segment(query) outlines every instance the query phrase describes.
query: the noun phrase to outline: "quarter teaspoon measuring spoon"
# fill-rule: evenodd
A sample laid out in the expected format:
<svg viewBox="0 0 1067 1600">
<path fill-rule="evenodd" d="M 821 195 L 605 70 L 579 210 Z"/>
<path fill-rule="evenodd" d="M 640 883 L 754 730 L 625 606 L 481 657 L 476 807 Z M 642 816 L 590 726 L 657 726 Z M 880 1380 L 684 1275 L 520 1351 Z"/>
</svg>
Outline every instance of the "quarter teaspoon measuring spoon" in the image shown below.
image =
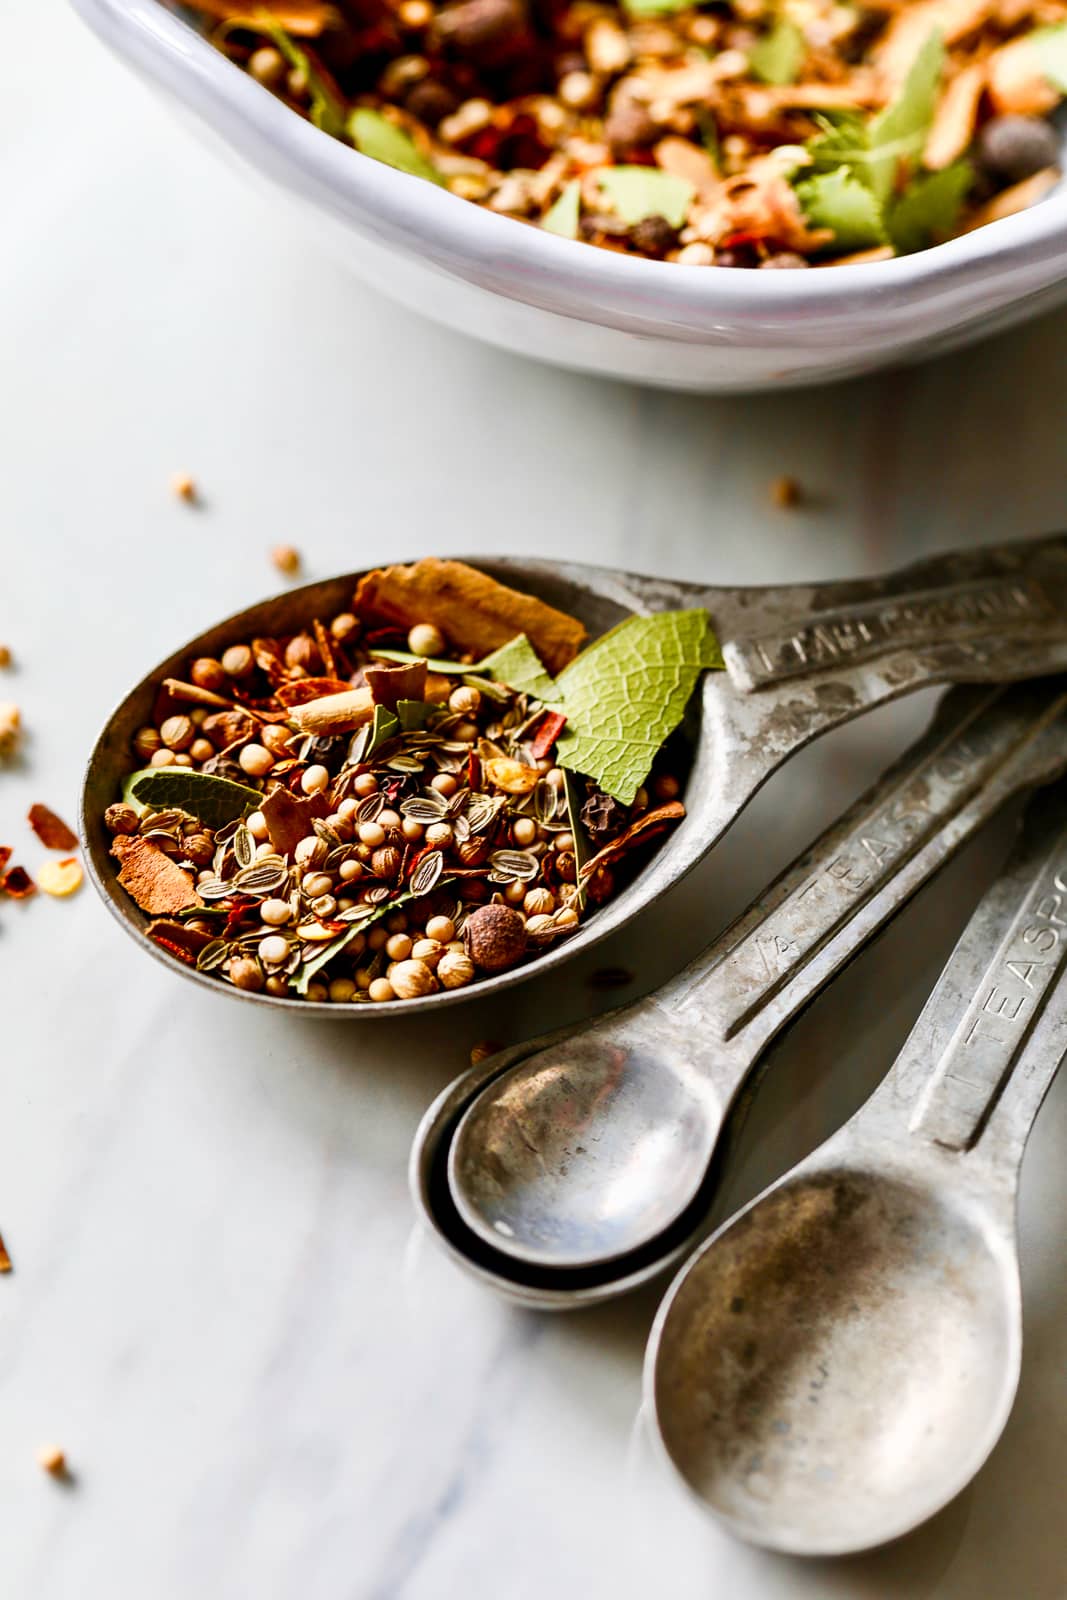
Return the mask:
<svg viewBox="0 0 1067 1600">
<path fill-rule="evenodd" d="M 800 1555 L 859 1551 L 902 1535 L 942 1507 L 968 1483 L 996 1444 L 1013 1404 L 1021 1365 L 1021 1312 L 1015 1222 L 1017 1179 L 1026 1139 L 1067 1047 L 1067 786 L 1061 784 L 1031 803 L 1019 848 L 971 920 L 886 1082 L 843 1129 L 714 1234 L 676 1278 L 656 1318 L 646 1357 L 646 1404 L 668 1458 L 694 1493 L 731 1531 L 755 1543 Z"/>
<path fill-rule="evenodd" d="M 457 1126 L 448 1155 L 449 1192 L 463 1224 L 500 1256 L 528 1267 L 563 1270 L 601 1267 L 650 1244 L 682 1216 L 700 1191 L 731 1107 L 774 1035 L 854 953 L 861 936 L 860 914 L 883 892 L 888 896 L 868 935 L 1014 790 L 1056 775 L 1067 758 L 1065 683 L 1055 680 L 1004 691 L 958 691 L 945 701 L 929 732 L 730 929 L 683 973 L 654 994 L 543 1047 L 534 1046 L 472 1099 Z"/>
</svg>

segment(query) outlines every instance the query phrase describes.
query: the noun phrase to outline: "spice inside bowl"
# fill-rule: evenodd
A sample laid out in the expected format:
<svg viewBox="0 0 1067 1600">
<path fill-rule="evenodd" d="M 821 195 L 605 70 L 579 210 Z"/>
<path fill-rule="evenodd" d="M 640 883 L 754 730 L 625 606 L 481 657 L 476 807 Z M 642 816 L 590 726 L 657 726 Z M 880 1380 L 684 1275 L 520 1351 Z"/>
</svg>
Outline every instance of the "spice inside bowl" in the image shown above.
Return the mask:
<svg viewBox="0 0 1067 1600">
<path fill-rule="evenodd" d="M 235 639 L 159 684 L 152 717 L 133 736 L 125 782 L 103 815 L 120 884 L 147 917 L 146 936 L 175 959 L 247 992 L 315 1001 L 384 1003 L 460 989 L 534 959 L 576 929 L 640 869 L 651 845 L 683 816 L 684 761 L 669 741 L 701 672 L 722 663 L 705 611 L 693 610 L 630 618 L 588 646 L 581 621 L 461 563 L 433 559 L 365 574 L 347 610 L 306 618 L 302 629 L 280 637 Z"/>
<path fill-rule="evenodd" d="M 1023 0 L 1016 5 L 950 0 L 873 0 L 855 8 L 829 0 L 730 0 L 702 7 L 670 0 L 631 0 L 621 5 L 535 0 L 336 0 L 267 0 L 255 9 L 231 0 L 190 0 L 219 49 L 295 111 L 367 155 L 497 212 L 616 252 L 701 266 L 788 268 L 905 255 L 1026 208 L 1045 196 L 1059 179 L 1060 139 L 1048 119 L 1067 89 L 1067 4 L 1062 0 Z"/>
</svg>

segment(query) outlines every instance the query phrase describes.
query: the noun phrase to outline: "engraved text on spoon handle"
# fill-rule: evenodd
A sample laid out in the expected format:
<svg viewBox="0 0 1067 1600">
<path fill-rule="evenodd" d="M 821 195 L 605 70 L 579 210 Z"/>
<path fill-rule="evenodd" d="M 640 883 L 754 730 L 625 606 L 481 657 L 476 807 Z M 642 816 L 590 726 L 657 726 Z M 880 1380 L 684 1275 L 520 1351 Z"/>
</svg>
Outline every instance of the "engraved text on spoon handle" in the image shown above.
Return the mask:
<svg viewBox="0 0 1067 1600">
<path fill-rule="evenodd" d="M 1065 686 L 1045 684 L 993 691 L 959 690 L 947 699 L 925 736 L 710 948 L 661 994 L 661 1001 L 688 1023 L 699 1025 L 726 1042 L 749 1029 L 753 1049 L 761 1048 L 848 959 L 858 945 L 884 923 L 1015 790 L 1054 775 L 1067 760 L 1067 740 L 1041 736 L 1067 709 Z"/>
</svg>

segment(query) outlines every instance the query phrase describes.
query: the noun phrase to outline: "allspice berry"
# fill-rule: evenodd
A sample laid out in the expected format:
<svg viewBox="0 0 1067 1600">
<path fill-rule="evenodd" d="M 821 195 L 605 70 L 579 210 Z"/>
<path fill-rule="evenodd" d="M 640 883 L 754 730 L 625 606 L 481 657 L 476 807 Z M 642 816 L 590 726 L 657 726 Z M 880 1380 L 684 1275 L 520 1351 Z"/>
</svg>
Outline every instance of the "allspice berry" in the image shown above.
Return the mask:
<svg viewBox="0 0 1067 1600">
<path fill-rule="evenodd" d="M 371 868 L 375 877 L 390 880 L 396 876 L 400 868 L 401 858 L 400 851 L 392 846 L 384 846 L 373 851 L 371 862 Z"/>
<path fill-rule="evenodd" d="M 202 657 L 193 662 L 190 671 L 192 682 L 198 687 L 213 692 L 220 690 L 227 683 L 227 674 L 220 661 L 209 657 Z"/>
<path fill-rule="evenodd" d="M 308 673 L 318 672 L 322 665 L 317 643 L 311 635 L 304 633 L 291 638 L 285 650 L 285 663 L 290 668 L 298 668 Z"/>
<path fill-rule="evenodd" d="M 193 741 L 197 730 L 188 716 L 179 714 L 166 718 L 161 725 L 160 734 L 163 744 L 176 752 L 186 750 Z"/>
<path fill-rule="evenodd" d="M 215 845 L 211 836 L 204 833 L 194 833 L 186 836 L 182 842 L 182 852 L 185 858 L 198 867 L 207 867 L 213 860 L 215 852 Z"/>
<path fill-rule="evenodd" d="M 264 977 L 257 960 L 242 957 L 232 960 L 230 967 L 230 979 L 238 989 L 250 992 L 257 992 L 263 988 Z"/>
<path fill-rule="evenodd" d="M 465 925 L 464 938 L 467 952 L 476 967 L 485 972 L 500 972 L 516 963 L 524 954 L 527 941 L 525 923 L 519 912 L 507 905 L 491 904 L 481 907 L 471 914 Z"/>
</svg>

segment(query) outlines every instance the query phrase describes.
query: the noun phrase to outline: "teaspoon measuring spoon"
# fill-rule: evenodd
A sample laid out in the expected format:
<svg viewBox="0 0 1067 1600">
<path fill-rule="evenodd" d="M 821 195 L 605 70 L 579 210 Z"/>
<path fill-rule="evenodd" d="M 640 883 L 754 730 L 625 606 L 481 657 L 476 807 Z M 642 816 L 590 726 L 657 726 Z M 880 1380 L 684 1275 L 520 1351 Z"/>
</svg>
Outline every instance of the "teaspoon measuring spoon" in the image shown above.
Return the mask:
<svg viewBox="0 0 1067 1600">
<path fill-rule="evenodd" d="M 1021 1311 L 1015 1221 L 1018 1173 L 1028 1133 L 1067 1048 L 1067 786 L 1060 784 L 1031 803 L 1019 848 L 972 918 L 886 1082 L 839 1132 L 714 1234 L 677 1277 L 660 1309 L 648 1343 L 645 1402 L 668 1458 L 690 1488 L 727 1528 L 751 1542 L 799 1554 L 839 1554 L 868 1548 L 904 1534 L 946 1504 L 972 1479 L 1002 1433 L 1014 1399 L 1021 1365 Z"/>
<path fill-rule="evenodd" d="M 449 1199 L 474 1244 L 490 1247 L 504 1293 L 508 1268 L 521 1275 L 601 1270 L 608 1279 L 625 1276 L 621 1262 L 665 1236 L 699 1196 L 730 1111 L 772 1038 L 1012 792 L 1056 776 L 1067 760 L 1067 683 L 1059 679 L 994 690 L 960 689 L 947 696 L 924 737 L 687 970 L 656 993 L 596 1021 L 512 1051 L 492 1070 L 476 1069 L 432 1106 L 417 1137 L 412 1165 L 417 1197 L 440 1235 L 442 1231 L 428 1178 L 427 1151 L 451 1134 L 447 1157 Z M 455 1229 L 445 1242 L 456 1252 Z"/>
</svg>

